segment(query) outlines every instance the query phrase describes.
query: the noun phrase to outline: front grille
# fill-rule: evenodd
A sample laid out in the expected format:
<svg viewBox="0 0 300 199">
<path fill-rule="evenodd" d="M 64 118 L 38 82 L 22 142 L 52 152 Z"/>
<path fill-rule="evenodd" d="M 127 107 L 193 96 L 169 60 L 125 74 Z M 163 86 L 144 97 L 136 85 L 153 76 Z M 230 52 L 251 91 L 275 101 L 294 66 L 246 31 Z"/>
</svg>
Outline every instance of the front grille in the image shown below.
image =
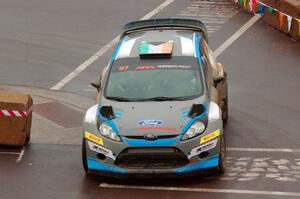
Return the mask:
<svg viewBox="0 0 300 199">
<path fill-rule="evenodd" d="M 158 134 L 157 139 L 165 139 L 177 137 L 179 135 L 159 135 Z M 145 139 L 145 137 L 143 136 L 125 136 L 126 138 L 133 139 Z"/>
<path fill-rule="evenodd" d="M 124 168 L 139 169 L 141 168 L 146 169 L 159 169 L 176 168 L 184 166 L 189 163 L 187 157 L 179 150 L 175 148 L 154 148 L 151 147 L 147 148 L 130 148 L 126 149 L 122 152 L 120 154 L 117 158 L 115 164 L 119 166 Z"/>
</svg>

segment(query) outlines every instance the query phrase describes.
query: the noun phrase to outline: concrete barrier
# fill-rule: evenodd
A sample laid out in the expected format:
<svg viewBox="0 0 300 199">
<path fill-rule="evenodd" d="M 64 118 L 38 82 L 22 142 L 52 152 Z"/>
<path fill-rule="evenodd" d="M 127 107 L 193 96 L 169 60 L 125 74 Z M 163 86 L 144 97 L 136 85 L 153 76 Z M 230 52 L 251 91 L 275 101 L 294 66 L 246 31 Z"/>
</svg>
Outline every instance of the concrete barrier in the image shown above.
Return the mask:
<svg viewBox="0 0 300 199">
<path fill-rule="evenodd" d="M 30 140 L 31 127 L 32 119 L 32 109 L 33 101 L 31 96 L 22 93 L 4 92 L 0 92 L 0 145 L 24 146 L 23 145 Z"/>
<path fill-rule="evenodd" d="M 284 32 L 291 36 L 295 39 L 299 41 L 300 41 L 300 22 L 296 19 L 300 19 L 300 0 L 258 0 L 254 8 L 254 11 L 259 12 L 260 8 L 260 4 L 262 4 L 266 5 L 264 8 L 264 12 L 263 19 L 266 23 L 274 27 L 279 30 Z M 232 0 L 232 2 L 239 5 L 240 7 L 244 9 L 250 13 L 252 13 L 251 9 L 249 5 L 250 0 L 236 0 Z M 288 28 L 288 22 L 286 14 L 292 17 L 291 26 L 290 31 Z M 284 13 L 283 18 L 283 22 L 284 23 L 280 24 L 279 16 L 279 12 Z M 246 1 L 246 4 L 244 4 L 245 2 Z M 274 8 L 272 9 L 269 8 Z"/>
</svg>

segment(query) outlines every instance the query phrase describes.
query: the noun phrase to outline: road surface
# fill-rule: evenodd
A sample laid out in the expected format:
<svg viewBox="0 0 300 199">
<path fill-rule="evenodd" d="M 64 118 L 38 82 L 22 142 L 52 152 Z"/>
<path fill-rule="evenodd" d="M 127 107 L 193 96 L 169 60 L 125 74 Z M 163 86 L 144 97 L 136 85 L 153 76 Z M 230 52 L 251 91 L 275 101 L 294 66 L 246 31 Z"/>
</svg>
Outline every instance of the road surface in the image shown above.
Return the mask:
<svg viewBox="0 0 300 199">
<path fill-rule="evenodd" d="M 300 198 L 300 152 L 299 135 L 300 107 L 299 103 L 300 45 L 286 35 L 263 23 L 262 19 L 256 19 L 225 0 L 213 0 L 209 1 L 199 0 L 125 0 L 85 0 L 53 0 L 49 1 L 29 0 L 2 0 L 0 8 L 0 90 L 15 90 L 27 92 L 33 95 L 35 103 L 31 144 L 23 148 L 0 147 L 0 199 L 65 198 L 237 198 Z M 89 86 L 90 82 L 96 80 L 102 68 L 106 66 L 114 48 L 114 38 L 118 36 L 122 26 L 129 21 L 150 17 L 189 17 L 202 19 L 208 27 L 210 44 L 214 50 L 220 49 L 218 59 L 226 68 L 229 77 L 229 120 L 225 128 L 228 151 L 228 169 L 225 175 L 201 176 L 184 179 L 119 180 L 85 177 L 81 163 L 81 122 L 85 109 L 93 104 L 96 91 Z M 77 67 L 81 69 L 79 73 L 73 72 Z M 227 42 L 230 37 L 233 42 Z"/>
</svg>

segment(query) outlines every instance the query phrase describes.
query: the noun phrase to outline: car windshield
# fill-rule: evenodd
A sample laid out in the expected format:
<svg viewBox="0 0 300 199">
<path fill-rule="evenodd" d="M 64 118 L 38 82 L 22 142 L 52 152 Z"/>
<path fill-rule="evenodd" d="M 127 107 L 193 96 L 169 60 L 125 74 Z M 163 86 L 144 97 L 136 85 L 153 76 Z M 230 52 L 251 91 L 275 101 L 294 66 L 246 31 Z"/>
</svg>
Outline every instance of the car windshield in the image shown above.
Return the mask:
<svg viewBox="0 0 300 199">
<path fill-rule="evenodd" d="M 199 96 L 203 93 L 203 86 L 199 66 L 196 58 L 192 57 L 173 57 L 171 58 L 150 59 L 128 58 L 115 60 L 112 66 L 105 88 L 105 96 L 107 99 L 119 101 L 158 101 L 181 100 L 186 100 L 193 99 Z"/>
</svg>

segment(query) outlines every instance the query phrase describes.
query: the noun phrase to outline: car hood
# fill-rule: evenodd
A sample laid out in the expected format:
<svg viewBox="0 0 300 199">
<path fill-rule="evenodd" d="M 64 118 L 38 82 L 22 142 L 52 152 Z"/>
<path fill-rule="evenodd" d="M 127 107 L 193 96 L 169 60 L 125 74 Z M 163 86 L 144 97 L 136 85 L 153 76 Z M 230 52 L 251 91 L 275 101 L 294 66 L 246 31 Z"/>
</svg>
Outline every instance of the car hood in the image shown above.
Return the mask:
<svg viewBox="0 0 300 199">
<path fill-rule="evenodd" d="M 108 100 L 102 97 L 99 103 L 99 107 L 106 106 L 112 106 L 114 113 L 116 117 L 113 121 L 116 125 L 122 137 L 123 136 L 143 136 L 150 133 L 159 136 L 177 135 L 181 134 L 183 129 L 189 120 L 187 115 L 193 104 L 199 104 L 199 103 L 204 105 L 208 104 L 206 98 L 203 96 L 192 100 L 184 101 L 162 101 L 140 102 L 121 102 Z"/>
</svg>

